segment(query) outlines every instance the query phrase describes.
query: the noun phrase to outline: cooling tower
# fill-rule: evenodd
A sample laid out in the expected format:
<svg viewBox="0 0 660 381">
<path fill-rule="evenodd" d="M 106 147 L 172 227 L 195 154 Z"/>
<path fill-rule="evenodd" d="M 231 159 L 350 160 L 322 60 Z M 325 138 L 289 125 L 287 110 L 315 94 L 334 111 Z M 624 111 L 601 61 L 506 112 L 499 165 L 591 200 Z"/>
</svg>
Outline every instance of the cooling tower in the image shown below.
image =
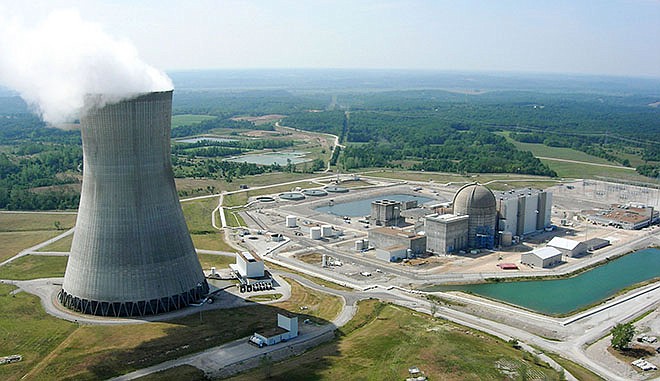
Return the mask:
<svg viewBox="0 0 660 381">
<path fill-rule="evenodd" d="M 73 241 L 62 288 L 58 295 L 59 302 L 70 309 L 87 314 L 107 316 L 142 316 L 176 310 L 198 300 L 208 292 L 208 287 L 190 237 L 178 199 L 174 183 L 170 157 L 170 142 L 172 91 L 145 94 L 118 103 L 96 106 L 94 96 L 86 100 L 85 114 L 81 116 L 84 166 L 81 198 Z"/>
</svg>

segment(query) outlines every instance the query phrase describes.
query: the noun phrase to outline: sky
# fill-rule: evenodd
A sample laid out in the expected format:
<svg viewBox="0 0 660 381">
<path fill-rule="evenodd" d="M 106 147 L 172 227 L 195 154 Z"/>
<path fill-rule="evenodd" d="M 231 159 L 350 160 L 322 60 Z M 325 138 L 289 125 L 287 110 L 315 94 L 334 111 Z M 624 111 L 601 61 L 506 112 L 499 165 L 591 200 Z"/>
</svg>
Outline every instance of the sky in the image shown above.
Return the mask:
<svg viewBox="0 0 660 381">
<path fill-rule="evenodd" d="M 451 1 L 291 0 L 238 1 L 206 0 L 175 1 L 171 0 L 83 0 L 14 1 L 0 0 L 0 14 L 28 25 L 37 24 L 54 10 L 77 9 L 83 20 L 99 24 L 107 34 L 133 42 L 144 62 L 163 70 L 285 68 L 342 68 L 401 69 L 588 74 L 645 77 L 660 77 L 660 0 L 516 1 Z"/>
</svg>

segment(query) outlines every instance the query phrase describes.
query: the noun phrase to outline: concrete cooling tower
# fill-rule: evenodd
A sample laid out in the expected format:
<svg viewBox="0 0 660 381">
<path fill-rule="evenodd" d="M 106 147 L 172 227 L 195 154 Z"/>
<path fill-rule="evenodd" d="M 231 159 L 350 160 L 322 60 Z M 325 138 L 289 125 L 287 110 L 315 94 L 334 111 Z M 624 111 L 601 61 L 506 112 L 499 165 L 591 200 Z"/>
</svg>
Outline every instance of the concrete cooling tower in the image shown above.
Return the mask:
<svg viewBox="0 0 660 381">
<path fill-rule="evenodd" d="M 176 310 L 200 299 L 208 292 L 208 286 L 193 246 L 178 199 L 174 183 L 170 157 L 170 139 L 172 91 L 145 94 L 117 103 L 96 107 L 92 96 L 87 99 L 86 111 L 81 118 L 84 165 L 81 199 L 71 251 L 61 291 L 57 294 L 60 303 L 70 309 L 87 314 L 107 316 L 143 316 Z"/>
</svg>

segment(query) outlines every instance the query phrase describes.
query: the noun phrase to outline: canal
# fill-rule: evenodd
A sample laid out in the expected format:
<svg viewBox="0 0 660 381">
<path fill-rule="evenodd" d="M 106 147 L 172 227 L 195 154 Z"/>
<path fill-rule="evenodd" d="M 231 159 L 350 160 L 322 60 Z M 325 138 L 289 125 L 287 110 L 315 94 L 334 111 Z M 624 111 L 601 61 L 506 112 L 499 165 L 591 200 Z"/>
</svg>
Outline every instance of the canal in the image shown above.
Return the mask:
<svg viewBox="0 0 660 381">
<path fill-rule="evenodd" d="M 624 256 L 570 278 L 553 280 L 527 281 L 457 285 L 439 285 L 428 288 L 424 291 L 463 291 L 489 298 L 498 300 L 549 315 L 566 314 L 596 303 L 608 298 L 625 288 L 646 281 L 660 277 L 660 249 L 654 248 L 648 248 Z"/>
</svg>

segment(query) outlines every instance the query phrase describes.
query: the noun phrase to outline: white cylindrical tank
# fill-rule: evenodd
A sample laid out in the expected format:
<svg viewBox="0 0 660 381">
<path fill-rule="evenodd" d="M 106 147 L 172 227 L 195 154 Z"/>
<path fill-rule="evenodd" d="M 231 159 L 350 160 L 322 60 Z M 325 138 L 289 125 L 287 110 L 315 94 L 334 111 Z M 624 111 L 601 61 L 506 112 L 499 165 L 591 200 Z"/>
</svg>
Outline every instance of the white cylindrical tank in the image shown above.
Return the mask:
<svg viewBox="0 0 660 381">
<path fill-rule="evenodd" d="M 370 243 L 368 239 L 364 239 L 363 242 L 363 249 L 367 250 L 369 249 L 369 245 Z"/>
<path fill-rule="evenodd" d="M 314 240 L 316 240 L 321 239 L 322 235 L 322 232 L 320 227 L 313 227 L 311 228 L 310 229 L 310 238 Z"/>
<path fill-rule="evenodd" d="M 211 275 L 216 275 L 216 267 L 211 267 Z"/>
<path fill-rule="evenodd" d="M 290 215 L 286 217 L 286 227 L 289 228 L 293 228 L 297 226 L 297 217 L 293 215 Z"/>
<path fill-rule="evenodd" d="M 360 251 L 364 249 L 364 241 L 362 240 L 357 240 L 355 243 L 355 249 L 356 251 Z"/>
<path fill-rule="evenodd" d="M 322 231 L 322 236 L 325 237 L 330 237 L 334 236 L 333 229 L 331 225 L 324 225 L 321 227 Z"/>
<path fill-rule="evenodd" d="M 413 258 L 413 254 L 411 249 L 407 249 L 406 252 L 406 257 L 410 259 L 411 258 Z"/>
<path fill-rule="evenodd" d="M 322 267 L 327 267 L 327 256 L 328 255 L 324 254 L 322 256 Z"/>
</svg>

